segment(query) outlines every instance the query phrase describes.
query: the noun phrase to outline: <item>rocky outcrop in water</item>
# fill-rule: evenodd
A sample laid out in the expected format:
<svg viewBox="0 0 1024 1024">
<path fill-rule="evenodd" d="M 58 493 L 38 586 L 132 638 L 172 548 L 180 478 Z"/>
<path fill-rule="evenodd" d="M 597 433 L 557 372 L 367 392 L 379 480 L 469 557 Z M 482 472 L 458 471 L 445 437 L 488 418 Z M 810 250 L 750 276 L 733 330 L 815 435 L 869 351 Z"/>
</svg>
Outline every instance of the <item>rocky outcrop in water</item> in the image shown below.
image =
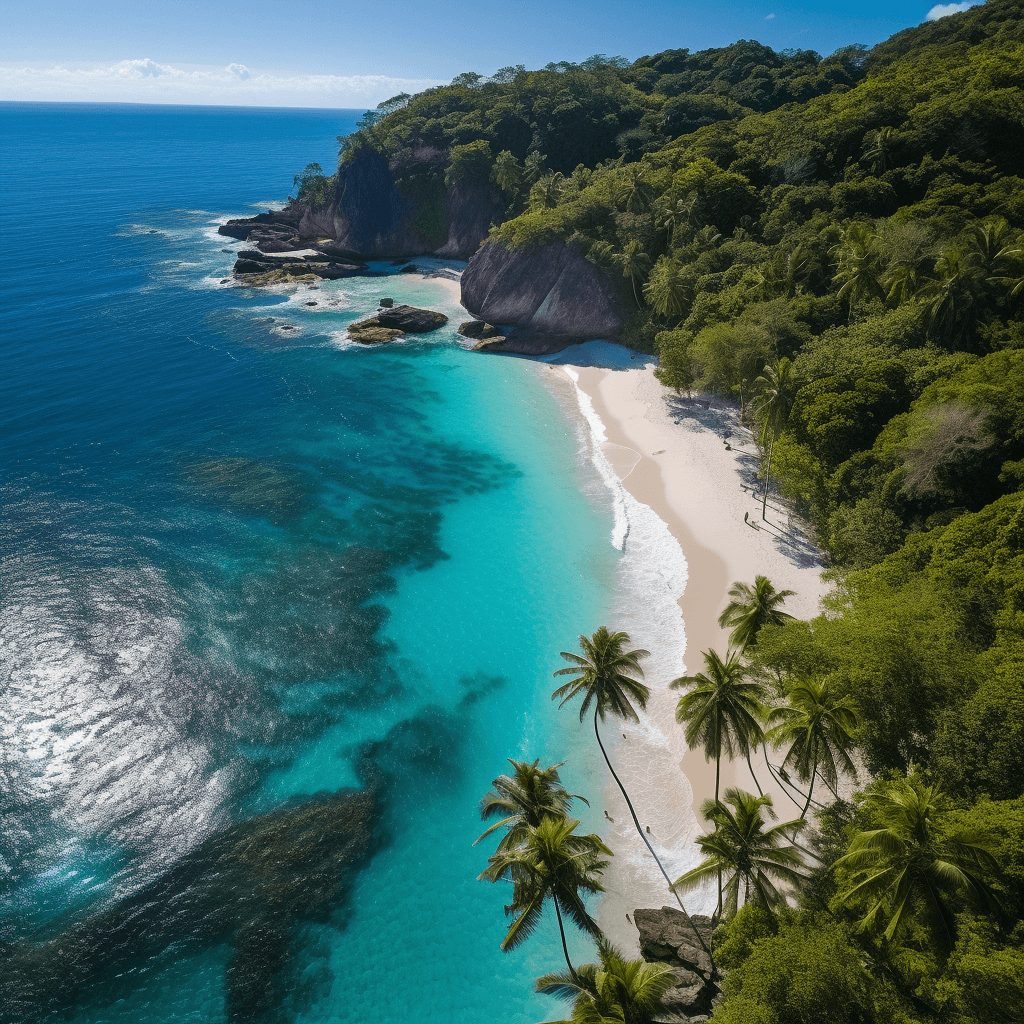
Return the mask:
<svg viewBox="0 0 1024 1024">
<path fill-rule="evenodd" d="M 373 276 L 364 263 L 349 258 L 345 261 L 325 256 L 322 251 L 311 249 L 278 254 L 268 254 L 258 250 L 243 250 L 239 252 L 233 269 L 236 276 L 244 283 L 257 285 L 295 281 L 309 281 L 320 278 L 330 280 L 359 276 Z"/>
<path fill-rule="evenodd" d="M 492 346 L 492 350 L 525 354 L 546 354 L 587 339 L 615 337 L 621 330 L 627 314 L 619 283 L 585 259 L 577 246 L 562 243 L 533 248 L 525 247 L 510 251 L 497 239 L 484 245 L 472 258 L 462 276 L 462 303 L 471 313 L 491 323 L 512 324 L 514 328 L 501 346 Z"/>
<path fill-rule="evenodd" d="M 325 923 L 348 892 L 356 872 L 373 851 L 377 811 L 373 792 L 342 791 L 310 798 L 305 802 L 239 823 L 213 835 L 157 879 L 106 910 L 88 918 L 45 943 L 8 948 L 0 969 L 0 1003 L 5 1021 L 30 1022 L 67 1015 L 90 1000 L 115 998 L 120 987 L 130 983 L 131 973 L 172 943 L 196 950 L 229 940 L 232 951 L 225 978 L 226 1011 L 229 1021 L 263 1021 L 276 1011 L 286 992 L 295 928 L 303 922 Z"/>
<path fill-rule="evenodd" d="M 673 968 L 673 984 L 661 1001 L 666 1010 L 658 1019 L 665 1022 L 680 1021 L 698 1022 L 707 1020 L 719 991 L 710 959 L 699 943 L 685 915 L 676 908 L 664 907 L 659 910 L 637 909 L 633 918 L 640 935 L 641 955 L 649 962 L 665 963 Z M 713 923 L 704 915 L 691 915 L 691 920 L 710 949 Z"/>
<path fill-rule="evenodd" d="M 366 344 L 385 342 L 408 333 L 428 333 L 448 323 L 448 317 L 442 313 L 401 304 L 397 306 L 381 308 L 375 315 L 349 325 L 348 330 L 349 336 L 355 341 Z"/>
</svg>

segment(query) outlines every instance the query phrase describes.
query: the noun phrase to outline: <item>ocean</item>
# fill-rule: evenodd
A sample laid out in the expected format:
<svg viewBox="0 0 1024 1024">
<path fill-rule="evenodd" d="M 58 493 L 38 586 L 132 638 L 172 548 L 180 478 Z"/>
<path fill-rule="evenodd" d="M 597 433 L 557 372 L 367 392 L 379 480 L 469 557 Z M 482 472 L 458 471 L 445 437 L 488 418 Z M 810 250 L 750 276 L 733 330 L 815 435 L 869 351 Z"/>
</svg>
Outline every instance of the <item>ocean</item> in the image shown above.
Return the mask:
<svg viewBox="0 0 1024 1024">
<path fill-rule="evenodd" d="M 94 1022 L 345 1021 L 525 1024 L 566 1015 L 564 1005 L 532 992 L 534 978 L 563 964 L 551 914 L 521 950 L 501 954 L 507 888 L 475 881 L 487 858 L 477 803 L 510 758 L 562 762 L 566 787 L 592 800 L 579 808 L 587 831 L 598 831 L 604 770 L 587 729 L 549 700 L 559 653 L 606 620 L 616 600 L 615 498 L 595 468 L 583 417 L 567 415 L 534 363 L 467 352 L 456 340 L 460 308 L 440 284 L 392 274 L 276 293 L 223 285 L 240 244 L 216 234 L 217 223 L 280 203 L 307 162 L 333 167 L 338 137 L 352 130 L 361 111 L 0 103 L 3 186 L 0 233 L 4 256 L 0 399 L 0 975 L 62 935 L 100 963 L 73 1004 L 45 1003 L 8 1018 Z M 370 849 L 325 901 L 285 914 L 276 874 L 245 914 L 259 934 L 215 927 L 239 892 L 214 880 L 189 908 L 189 866 L 171 914 L 154 881 L 181 874 L 218 834 L 246 835 L 244 822 L 275 821 L 381 778 Z M 345 324 L 374 309 L 381 295 L 447 312 L 450 325 L 425 337 L 365 349 L 345 341 Z M 226 997 L 240 971 L 267 983 L 250 1008 Z M 92 923 L 124 905 L 136 907 L 117 943 Z M 283 824 L 274 837 L 274 860 L 304 862 Z M 242 859 L 254 875 L 267 870 L 265 831 Z M 574 933 L 572 955 L 589 960 L 594 946 Z"/>
</svg>

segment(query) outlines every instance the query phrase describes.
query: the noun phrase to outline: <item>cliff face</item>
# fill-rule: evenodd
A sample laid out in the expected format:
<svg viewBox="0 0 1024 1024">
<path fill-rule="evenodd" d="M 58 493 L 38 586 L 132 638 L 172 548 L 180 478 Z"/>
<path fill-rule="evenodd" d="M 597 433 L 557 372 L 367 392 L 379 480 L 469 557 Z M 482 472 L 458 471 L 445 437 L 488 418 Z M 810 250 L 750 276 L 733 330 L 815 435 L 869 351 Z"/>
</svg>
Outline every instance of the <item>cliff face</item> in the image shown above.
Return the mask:
<svg viewBox="0 0 1024 1024">
<path fill-rule="evenodd" d="M 487 235 L 492 221 L 499 221 L 504 210 L 495 200 L 487 183 L 461 182 L 443 189 L 443 223 L 439 236 L 424 240 L 416 226 L 421 214 L 415 201 L 401 195 L 385 157 L 373 152 L 365 152 L 340 168 L 335 199 L 324 205 L 294 203 L 286 209 L 222 225 L 220 233 L 249 241 L 268 253 L 310 247 L 329 239 L 332 251 L 355 258 L 376 259 L 423 255 L 465 259 L 473 255 Z"/>
<path fill-rule="evenodd" d="M 622 330 L 627 311 L 618 282 L 587 261 L 575 246 L 559 243 L 537 248 L 522 248 L 511 252 L 496 240 L 484 245 L 471 259 L 462 276 L 462 303 L 471 313 L 490 323 L 515 326 L 506 341 L 495 350 L 527 354 L 541 354 L 555 351 L 582 340 L 614 337 Z"/>
</svg>

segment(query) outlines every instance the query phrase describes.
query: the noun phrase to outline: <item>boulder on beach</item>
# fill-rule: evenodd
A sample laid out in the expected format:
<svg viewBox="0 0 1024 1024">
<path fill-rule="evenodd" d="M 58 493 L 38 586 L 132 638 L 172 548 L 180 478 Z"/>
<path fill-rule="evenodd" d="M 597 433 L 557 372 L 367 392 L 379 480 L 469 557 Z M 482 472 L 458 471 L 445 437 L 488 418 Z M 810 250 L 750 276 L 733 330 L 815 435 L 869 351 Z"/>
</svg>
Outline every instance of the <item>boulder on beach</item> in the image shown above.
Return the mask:
<svg viewBox="0 0 1024 1024">
<path fill-rule="evenodd" d="M 706 945 L 710 948 L 713 925 L 710 918 L 703 915 L 691 915 L 689 920 L 679 909 L 665 906 L 659 910 L 637 909 L 632 916 L 640 935 L 640 948 L 643 958 L 649 962 L 665 963 L 672 968 L 672 985 L 661 1000 L 667 1015 L 658 1019 L 685 1020 L 706 1019 L 720 990 L 715 981 L 709 956 L 701 946 L 694 929 L 698 932 Z"/>
</svg>

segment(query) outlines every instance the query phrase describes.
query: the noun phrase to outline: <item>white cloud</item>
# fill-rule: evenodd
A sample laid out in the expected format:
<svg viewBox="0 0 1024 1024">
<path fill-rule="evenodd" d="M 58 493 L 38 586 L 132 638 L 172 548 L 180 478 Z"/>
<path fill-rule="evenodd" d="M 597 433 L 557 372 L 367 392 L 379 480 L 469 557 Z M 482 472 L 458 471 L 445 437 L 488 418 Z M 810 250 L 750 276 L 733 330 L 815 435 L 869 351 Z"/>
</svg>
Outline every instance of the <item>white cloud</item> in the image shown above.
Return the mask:
<svg viewBox="0 0 1024 1024">
<path fill-rule="evenodd" d="M 0 99 L 30 101 L 175 103 L 274 106 L 339 107 L 368 108 L 400 92 L 415 93 L 443 83 L 435 80 L 406 79 L 383 75 L 323 75 L 253 70 L 238 62 L 222 67 L 173 66 L 148 59 L 128 59 L 112 64 L 17 65 L 9 63 L 0 65 Z"/>
<path fill-rule="evenodd" d="M 961 12 L 984 1 L 982 0 L 964 0 L 964 2 L 957 3 L 941 4 L 935 6 L 930 9 L 926 17 L 926 21 L 936 21 L 944 17 Z"/>
<path fill-rule="evenodd" d="M 770 15 L 765 16 L 764 20 L 771 20 L 775 19 L 776 15 L 773 13 L 768 14 Z"/>
</svg>

